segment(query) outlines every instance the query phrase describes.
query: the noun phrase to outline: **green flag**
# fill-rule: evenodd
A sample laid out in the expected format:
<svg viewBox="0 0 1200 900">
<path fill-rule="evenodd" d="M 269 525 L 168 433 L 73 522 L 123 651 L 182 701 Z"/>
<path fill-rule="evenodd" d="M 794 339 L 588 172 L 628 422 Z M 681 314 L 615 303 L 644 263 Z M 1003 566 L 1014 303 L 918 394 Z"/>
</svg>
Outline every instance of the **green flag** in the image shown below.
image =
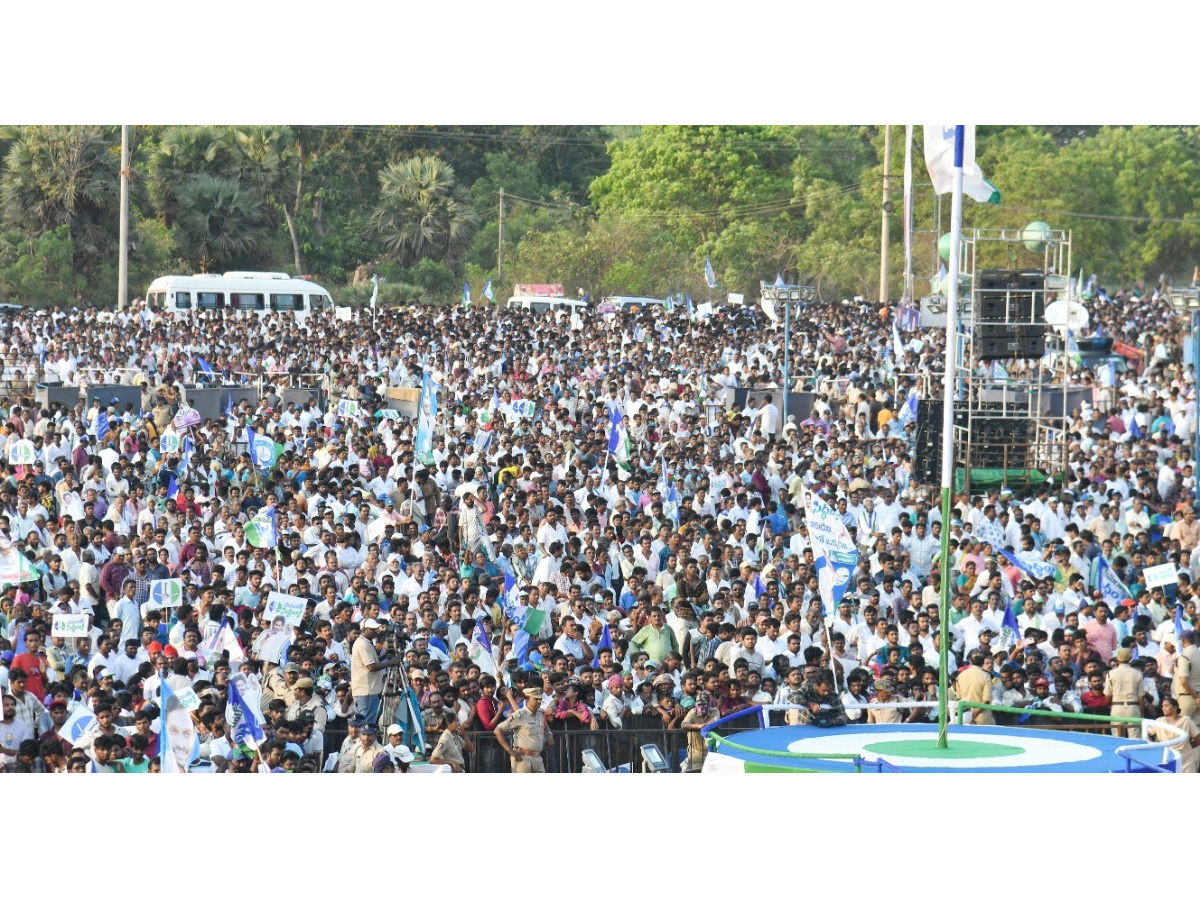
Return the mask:
<svg viewBox="0 0 1200 900">
<path fill-rule="evenodd" d="M 545 610 L 535 609 L 530 609 L 526 614 L 522 627 L 523 631 L 532 636 L 537 636 L 540 630 L 546 615 Z"/>
</svg>

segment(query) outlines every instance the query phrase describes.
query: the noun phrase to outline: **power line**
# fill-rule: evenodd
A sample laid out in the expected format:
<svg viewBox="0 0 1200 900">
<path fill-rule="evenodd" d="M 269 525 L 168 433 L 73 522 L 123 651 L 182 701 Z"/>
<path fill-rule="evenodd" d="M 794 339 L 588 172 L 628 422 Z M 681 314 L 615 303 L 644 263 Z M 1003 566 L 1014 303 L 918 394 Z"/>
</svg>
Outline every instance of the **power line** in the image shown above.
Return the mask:
<svg viewBox="0 0 1200 900">
<path fill-rule="evenodd" d="M 439 131 L 427 126 L 359 126 L 313 125 L 303 127 L 326 131 L 338 131 L 399 138 L 416 136 L 444 140 L 476 141 L 509 144 L 523 144 L 534 143 L 605 147 L 613 143 L 620 143 L 626 139 L 615 137 L 593 137 L 547 134 L 492 133 L 473 131 Z M 870 146 L 866 141 L 856 138 L 826 138 L 798 135 L 794 138 L 778 138 L 772 139 L 754 138 L 740 134 L 730 135 L 696 133 L 674 141 L 680 144 L 728 143 L 751 147 L 794 149 L 810 147 L 837 148 L 864 148 Z"/>
<path fill-rule="evenodd" d="M 660 211 L 627 207 L 607 210 L 626 217 L 649 219 L 669 219 L 692 218 L 718 219 L 770 215 L 797 208 L 809 202 L 830 199 L 856 192 L 864 188 L 870 188 L 883 181 L 881 176 L 823 191 L 801 198 L 785 198 L 712 210 L 692 210 Z M 528 198 L 506 193 L 506 199 L 520 201 L 536 208 L 570 212 L 593 211 L 591 207 L 558 203 Z"/>
<path fill-rule="evenodd" d="M 1058 216 L 1093 220 L 1118 221 L 1153 224 L 1159 223 L 1174 224 L 1189 224 L 1200 225 L 1200 217 L 1189 218 L 1171 217 L 1132 216 L 1087 213 L 1074 211 L 1054 210 L 1042 210 L 1028 207 L 1012 206 L 1000 204 L 999 208 L 1019 212 L 1050 217 Z"/>
</svg>

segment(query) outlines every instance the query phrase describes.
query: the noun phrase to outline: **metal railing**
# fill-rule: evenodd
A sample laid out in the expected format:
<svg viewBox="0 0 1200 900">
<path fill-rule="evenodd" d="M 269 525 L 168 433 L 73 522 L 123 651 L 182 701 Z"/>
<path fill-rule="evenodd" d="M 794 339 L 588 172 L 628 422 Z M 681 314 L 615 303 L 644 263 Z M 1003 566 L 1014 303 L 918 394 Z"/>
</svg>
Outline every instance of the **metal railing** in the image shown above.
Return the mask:
<svg viewBox="0 0 1200 900">
<path fill-rule="evenodd" d="M 962 726 L 966 709 L 984 710 L 996 713 L 1016 713 L 1020 716 L 1039 716 L 1064 721 L 1102 723 L 1118 737 L 1123 729 L 1119 726 L 1130 726 L 1139 730 L 1141 743 L 1119 747 L 1113 752 L 1124 760 L 1127 773 L 1137 770 L 1167 773 L 1178 772 L 1181 758 L 1178 748 L 1189 738 L 1184 731 L 1169 724 L 1138 717 L 1117 716 L 1060 711 L 1009 707 L 960 700 L 957 705 L 958 724 Z M 1164 741 L 1150 741 L 1150 729 L 1172 732 L 1177 736 Z M 1137 753 L 1162 753 L 1162 763 L 1149 762 L 1138 758 Z M 1171 769 L 1166 766 L 1169 761 L 1175 762 Z"/>
<path fill-rule="evenodd" d="M 681 772 L 688 753 L 688 737 L 696 733 L 679 728 L 651 727 L 634 727 L 619 729 L 601 727 L 596 730 L 585 728 L 566 728 L 552 725 L 554 745 L 543 750 L 542 759 L 548 773 L 579 773 L 583 771 L 582 752 L 589 749 L 595 751 L 609 771 L 641 772 L 642 766 L 641 746 L 648 743 L 657 745 L 667 761 L 671 772 Z M 481 730 L 463 733 L 474 743 L 474 752 L 465 756 L 465 771 L 470 772 L 489 773 L 510 772 L 510 758 L 500 747 L 493 733 Z"/>
</svg>

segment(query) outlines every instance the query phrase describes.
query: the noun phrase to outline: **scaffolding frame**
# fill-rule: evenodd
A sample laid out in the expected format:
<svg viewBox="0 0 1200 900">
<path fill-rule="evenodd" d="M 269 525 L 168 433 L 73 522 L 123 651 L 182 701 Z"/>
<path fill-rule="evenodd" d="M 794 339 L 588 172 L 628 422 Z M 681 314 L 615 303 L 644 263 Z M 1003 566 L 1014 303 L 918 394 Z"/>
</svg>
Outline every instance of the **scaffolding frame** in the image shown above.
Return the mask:
<svg viewBox="0 0 1200 900">
<path fill-rule="evenodd" d="M 980 321 L 976 314 L 983 296 L 979 275 L 985 268 L 1020 269 L 1016 262 L 1033 254 L 1025 246 L 1024 229 L 972 229 L 963 230 L 960 253 L 960 284 L 969 285 L 969 303 L 956 335 L 948 336 L 948 348 L 953 341 L 957 390 L 954 427 L 955 469 L 962 472 L 962 487 L 970 492 L 973 470 L 1002 469 L 1005 483 L 1028 484 L 1037 470 L 1055 476 L 1067 465 L 1069 361 L 1066 353 L 1058 354 L 1051 371 L 1038 359 L 1013 359 L 991 362 L 975 358 L 981 328 L 999 323 Z M 1045 277 L 1042 289 L 1021 289 L 1020 293 L 1035 295 L 1028 319 L 1013 315 L 1013 290 L 1004 291 L 1005 323 L 1044 328 L 1049 336 L 1053 328 L 1036 315 L 1058 297 L 1067 297 L 1072 259 L 1071 231 L 1051 229 L 1042 254 L 1040 273 Z M 1050 393 L 1062 393 L 1062 415 L 1051 414 Z M 1013 439 L 1013 429 L 1024 431 L 1024 439 Z M 987 292 L 993 300 L 1001 293 L 993 288 Z M 989 435 L 1008 435 L 1000 443 Z"/>
</svg>

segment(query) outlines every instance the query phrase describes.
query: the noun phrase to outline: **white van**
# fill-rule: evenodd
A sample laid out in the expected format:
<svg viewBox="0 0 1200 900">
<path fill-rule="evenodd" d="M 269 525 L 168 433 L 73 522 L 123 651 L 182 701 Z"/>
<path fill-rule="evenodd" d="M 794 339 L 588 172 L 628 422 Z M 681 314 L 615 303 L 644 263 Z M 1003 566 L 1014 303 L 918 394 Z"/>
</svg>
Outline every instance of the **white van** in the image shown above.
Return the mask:
<svg viewBox="0 0 1200 900">
<path fill-rule="evenodd" d="M 227 272 L 223 274 L 200 274 L 188 276 L 171 275 L 156 278 L 147 289 L 145 299 L 150 308 L 164 314 L 181 314 L 197 310 L 228 310 L 265 316 L 270 313 L 288 313 L 302 320 L 315 311 L 333 312 L 335 307 L 330 293 L 318 284 L 283 273 L 261 272 Z"/>
<path fill-rule="evenodd" d="M 664 305 L 665 301 L 657 298 L 620 296 L 604 297 L 598 307 L 598 312 L 608 315 L 626 311 L 638 311 L 644 308 Z"/>
<path fill-rule="evenodd" d="M 581 300 L 562 297 L 523 296 L 512 296 L 506 303 L 506 307 L 510 309 L 521 309 L 540 314 L 548 312 L 572 314 L 585 312 L 587 304 Z"/>
</svg>

